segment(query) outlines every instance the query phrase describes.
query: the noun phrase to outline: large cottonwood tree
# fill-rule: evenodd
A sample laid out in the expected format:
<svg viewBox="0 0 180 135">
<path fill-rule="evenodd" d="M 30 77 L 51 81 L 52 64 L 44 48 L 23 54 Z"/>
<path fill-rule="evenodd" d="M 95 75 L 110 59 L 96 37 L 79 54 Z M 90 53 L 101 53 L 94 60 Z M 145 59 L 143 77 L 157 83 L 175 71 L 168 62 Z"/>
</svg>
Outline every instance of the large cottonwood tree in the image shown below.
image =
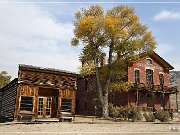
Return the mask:
<svg viewBox="0 0 180 135">
<path fill-rule="evenodd" d="M 104 118 L 108 118 L 108 97 L 109 91 L 118 90 L 128 90 L 130 85 L 127 81 L 127 68 L 130 63 L 134 61 L 142 54 L 151 53 L 155 48 L 156 43 L 152 35 L 147 26 L 140 23 L 138 16 L 135 13 L 133 8 L 127 6 L 121 5 L 115 7 L 104 12 L 101 6 L 97 5 L 93 5 L 88 8 L 83 8 L 75 13 L 74 27 L 75 25 L 74 32 L 75 37 L 72 39 L 71 43 L 74 47 L 80 44 L 84 46 L 83 47 L 80 57 L 80 61 L 84 64 L 81 69 L 81 73 L 88 74 L 92 74 L 96 75 L 97 84 L 98 88 L 99 99 L 101 104 L 102 110 L 102 115 Z M 105 55 L 106 59 L 106 64 L 103 65 L 102 62 Z"/>
</svg>

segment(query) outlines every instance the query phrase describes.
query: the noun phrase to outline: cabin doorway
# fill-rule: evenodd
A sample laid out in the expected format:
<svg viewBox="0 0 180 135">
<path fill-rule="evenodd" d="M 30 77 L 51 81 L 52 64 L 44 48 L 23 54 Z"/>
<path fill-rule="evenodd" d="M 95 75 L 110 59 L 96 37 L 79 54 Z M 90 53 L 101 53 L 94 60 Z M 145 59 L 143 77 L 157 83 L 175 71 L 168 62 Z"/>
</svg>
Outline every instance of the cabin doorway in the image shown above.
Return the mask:
<svg viewBox="0 0 180 135">
<path fill-rule="evenodd" d="M 57 116 L 58 105 L 59 91 L 58 89 L 46 88 L 40 87 L 38 91 L 38 97 L 37 101 L 38 99 L 37 105 L 38 109 L 37 114 L 38 114 L 38 118 L 56 118 Z"/>
<path fill-rule="evenodd" d="M 52 111 L 52 97 L 39 97 L 38 100 L 38 117 L 48 118 L 51 117 Z"/>
</svg>

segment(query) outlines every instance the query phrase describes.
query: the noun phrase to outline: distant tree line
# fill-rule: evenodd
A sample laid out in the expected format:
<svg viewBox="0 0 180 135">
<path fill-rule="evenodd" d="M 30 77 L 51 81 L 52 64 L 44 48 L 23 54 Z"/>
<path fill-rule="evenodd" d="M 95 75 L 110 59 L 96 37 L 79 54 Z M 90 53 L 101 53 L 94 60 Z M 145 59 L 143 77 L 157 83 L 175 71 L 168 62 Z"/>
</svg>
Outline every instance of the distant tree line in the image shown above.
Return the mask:
<svg viewBox="0 0 180 135">
<path fill-rule="evenodd" d="M 6 71 L 1 71 L 0 74 L 0 88 L 4 87 L 4 86 L 10 82 L 11 76 L 9 75 L 8 74 Z"/>
</svg>

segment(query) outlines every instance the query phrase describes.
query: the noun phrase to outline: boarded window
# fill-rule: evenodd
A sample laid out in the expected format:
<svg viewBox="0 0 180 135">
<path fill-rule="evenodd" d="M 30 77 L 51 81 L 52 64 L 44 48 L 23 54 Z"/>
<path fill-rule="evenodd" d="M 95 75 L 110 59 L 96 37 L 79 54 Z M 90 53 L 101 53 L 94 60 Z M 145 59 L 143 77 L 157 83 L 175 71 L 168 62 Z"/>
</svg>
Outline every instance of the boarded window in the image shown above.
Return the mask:
<svg viewBox="0 0 180 135">
<path fill-rule="evenodd" d="M 139 70 L 135 70 L 134 72 L 135 76 L 135 83 L 140 83 L 140 71 Z"/>
<path fill-rule="evenodd" d="M 23 96 L 21 96 L 20 110 L 23 111 L 32 111 L 33 105 L 33 97 Z"/>
<path fill-rule="evenodd" d="M 70 99 L 62 99 L 61 106 L 61 112 L 71 112 L 72 104 L 72 100 Z"/>
</svg>

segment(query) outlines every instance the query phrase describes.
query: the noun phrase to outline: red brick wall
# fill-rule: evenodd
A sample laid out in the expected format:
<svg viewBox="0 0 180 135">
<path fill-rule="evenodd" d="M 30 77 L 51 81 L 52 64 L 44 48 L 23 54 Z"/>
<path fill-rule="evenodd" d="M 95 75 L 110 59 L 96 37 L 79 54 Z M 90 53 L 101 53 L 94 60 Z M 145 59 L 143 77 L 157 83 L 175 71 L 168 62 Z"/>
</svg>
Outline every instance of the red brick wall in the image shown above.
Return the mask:
<svg viewBox="0 0 180 135">
<path fill-rule="evenodd" d="M 169 84 L 169 71 L 164 68 L 158 64 L 155 60 L 152 59 L 152 64 L 146 64 L 146 59 L 150 57 L 143 57 L 145 58 L 142 58 L 135 63 L 131 66 L 128 69 L 128 81 L 133 83 L 135 82 L 134 78 L 135 74 L 134 76 L 134 71 L 135 69 L 139 69 L 140 71 L 140 83 L 142 83 L 146 84 L 146 69 L 152 69 L 153 71 L 153 80 L 155 85 L 159 85 L 160 84 L 159 79 L 159 75 L 160 73 L 164 74 L 164 86 L 168 86 Z"/>
<path fill-rule="evenodd" d="M 94 109 L 96 102 L 95 104 L 94 99 L 97 99 L 98 97 L 97 89 L 96 80 L 95 76 L 90 76 L 90 77 L 78 79 L 77 83 L 77 87 L 76 104 L 76 114 L 84 114 L 93 115 L 94 113 Z M 88 82 L 86 87 L 85 79 L 89 79 L 86 81 Z"/>
</svg>

